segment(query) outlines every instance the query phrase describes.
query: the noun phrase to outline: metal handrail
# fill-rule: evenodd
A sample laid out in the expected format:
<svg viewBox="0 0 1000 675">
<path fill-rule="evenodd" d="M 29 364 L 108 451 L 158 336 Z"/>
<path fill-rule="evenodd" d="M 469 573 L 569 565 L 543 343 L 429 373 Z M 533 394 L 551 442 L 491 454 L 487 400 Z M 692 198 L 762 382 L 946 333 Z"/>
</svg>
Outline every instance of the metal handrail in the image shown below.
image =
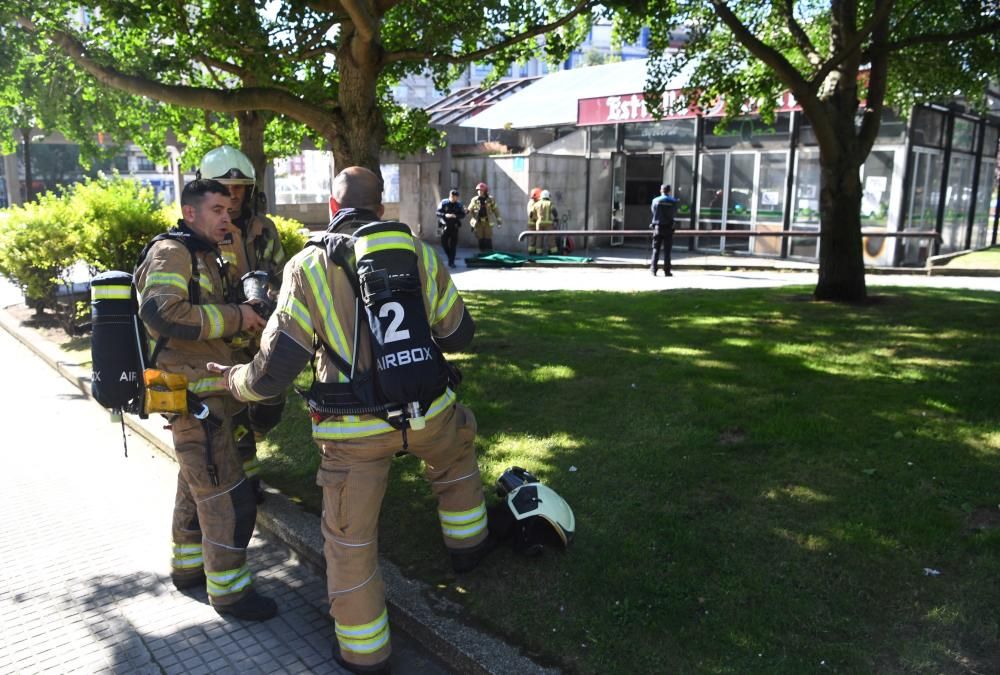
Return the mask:
<svg viewBox="0 0 1000 675">
<path fill-rule="evenodd" d="M 777 231 L 725 230 L 703 230 L 679 229 L 672 232 L 674 236 L 688 236 L 711 237 L 719 236 L 736 237 L 818 237 L 822 235 L 820 231 L 803 231 L 799 230 Z M 522 241 L 526 236 L 610 236 L 633 237 L 650 237 L 654 235 L 654 229 L 645 230 L 524 230 L 518 236 L 518 241 Z M 941 236 L 936 232 L 889 232 L 878 230 L 861 230 L 861 236 L 931 239 L 939 240 Z"/>
</svg>

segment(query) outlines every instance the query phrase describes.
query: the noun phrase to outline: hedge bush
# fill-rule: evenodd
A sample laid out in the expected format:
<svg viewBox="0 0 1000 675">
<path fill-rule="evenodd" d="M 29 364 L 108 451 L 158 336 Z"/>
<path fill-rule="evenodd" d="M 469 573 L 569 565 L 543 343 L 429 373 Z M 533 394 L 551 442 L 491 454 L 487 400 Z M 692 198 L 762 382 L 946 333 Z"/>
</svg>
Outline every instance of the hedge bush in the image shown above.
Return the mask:
<svg viewBox="0 0 1000 675">
<path fill-rule="evenodd" d="M 282 246 L 286 254 L 286 260 L 290 258 L 302 250 L 304 247 L 309 235 L 308 230 L 304 224 L 297 220 L 276 215 L 270 215 L 266 216 L 274 222 L 279 233 Z"/>
<path fill-rule="evenodd" d="M 0 222 L 0 272 L 21 288 L 29 305 L 39 312 L 48 307 L 55 307 L 56 292 L 60 283 L 67 283 L 71 268 L 79 259 L 79 232 L 73 225 L 73 215 L 67 199 L 50 192 L 23 206 L 13 206 L 6 210 Z"/>
<path fill-rule="evenodd" d="M 153 189 L 134 180 L 115 175 L 110 177 L 104 176 L 75 185 L 68 193 L 68 199 L 80 229 L 80 252 L 84 261 L 96 272 L 111 270 L 133 271 L 139 254 L 150 239 L 166 230 L 171 223 L 165 216 L 164 210 Z"/>
</svg>

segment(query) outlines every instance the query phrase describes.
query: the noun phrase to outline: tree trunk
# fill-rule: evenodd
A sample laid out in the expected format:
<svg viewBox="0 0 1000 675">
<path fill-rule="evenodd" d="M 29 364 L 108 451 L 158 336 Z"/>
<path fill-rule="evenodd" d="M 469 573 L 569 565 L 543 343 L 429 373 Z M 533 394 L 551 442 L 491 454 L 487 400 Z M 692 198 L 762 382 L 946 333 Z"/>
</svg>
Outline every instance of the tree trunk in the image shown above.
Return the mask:
<svg viewBox="0 0 1000 675">
<path fill-rule="evenodd" d="M 31 162 L 31 128 L 21 128 L 21 132 L 23 140 L 23 159 L 25 174 L 25 203 L 33 201 L 33 180 Z"/>
<path fill-rule="evenodd" d="M 826 156 L 821 152 L 820 218 L 821 228 L 818 283 L 814 292 L 816 299 L 846 302 L 860 302 L 866 299 L 866 287 L 862 242 L 860 213 L 862 189 L 859 173 L 860 162 L 855 147 L 844 147 L 833 157 Z"/>
<path fill-rule="evenodd" d="M 822 133 L 817 135 L 820 151 L 820 221 L 821 227 L 818 282 L 814 292 L 815 299 L 845 302 L 862 302 L 867 298 L 863 255 L 860 214 L 862 191 L 859 169 L 865 157 L 856 126 L 858 108 L 856 68 L 845 64 L 844 70 L 831 73 L 827 90 L 821 99 L 822 113 L 827 120 Z"/>
<path fill-rule="evenodd" d="M 331 140 L 336 172 L 353 165 L 365 167 L 380 175 L 380 151 L 386 139 L 386 128 L 382 110 L 378 104 L 377 85 L 382 66 L 380 60 L 380 47 L 377 42 L 365 43 L 358 35 L 351 35 L 353 28 L 347 25 L 337 56 L 337 65 L 340 77 L 337 115 L 339 135 Z"/>
<path fill-rule="evenodd" d="M 246 155 L 252 164 L 256 174 L 258 185 L 263 185 L 265 177 L 267 159 L 264 148 L 264 133 L 267 123 L 266 113 L 259 111 L 242 111 L 236 113 L 239 129 L 241 151 Z"/>
</svg>

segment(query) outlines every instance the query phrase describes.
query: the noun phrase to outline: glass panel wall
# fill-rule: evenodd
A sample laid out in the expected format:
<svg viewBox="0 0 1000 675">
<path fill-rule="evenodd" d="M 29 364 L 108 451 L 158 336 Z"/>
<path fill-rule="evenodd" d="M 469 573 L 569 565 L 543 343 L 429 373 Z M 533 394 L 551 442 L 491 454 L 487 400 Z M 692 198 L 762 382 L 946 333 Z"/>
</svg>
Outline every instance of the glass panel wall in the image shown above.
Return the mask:
<svg viewBox="0 0 1000 675">
<path fill-rule="evenodd" d="M 750 231 L 751 227 L 753 192 L 756 158 L 756 153 L 733 153 L 730 157 L 729 186 L 723 228 Z M 724 237 L 724 249 L 728 251 L 749 251 L 749 237 Z"/>
<path fill-rule="evenodd" d="M 721 230 L 724 210 L 724 194 L 726 178 L 726 154 L 706 154 L 701 157 L 702 168 L 700 178 L 698 229 L 711 230 Z M 695 244 L 696 248 L 705 249 L 719 250 L 721 245 L 720 237 L 698 237 Z"/>
<path fill-rule="evenodd" d="M 759 175 L 756 193 L 755 218 L 755 230 L 772 231 L 780 231 L 782 226 L 786 174 L 787 154 L 783 152 L 772 152 L 759 154 Z M 752 239 L 752 252 L 763 255 L 781 255 L 781 239 L 777 237 L 762 237 Z"/>
<path fill-rule="evenodd" d="M 911 126 L 911 135 L 914 144 L 933 147 L 943 147 L 943 134 L 945 126 L 945 115 L 941 112 L 926 108 L 918 108 L 914 110 Z"/>
<path fill-rule="evenodd" d="M 904 230 L 913 231 L 931 231 L 935 229 L 940 190 L 942 157 L 940 151 L 915 147 L 910 156 L 912 170 L 909 191 L 909 205 L 904 222 Z M 918 265 L 925 263 L 933 240 L 915 239 L 908 238 L 903 240 L 903 264 Z"/>
<path fill-rule="evenodd" d="M 971 244 L 972 248 L 980 248 L 988 246 L 992 239 L 992 220 L 990 216 L 991 206 L 995 201 L 993 194 L 996 166 L 993 160 L 984 160 L 981 166 L 976 201 Z"/>
<path fill-rule="evenodd" d="M 963 153 L 956 153 L 951 156 L 945 199 L 945 206 L 940 253 L 947 253 L 963 250 L 965 246 L 969 211 L 971 205 L 974 157 Z"/>
<path fill-rule="evenodd" d="M 818 232 L 820 227 L 819 212 L 820 178 L 819 151 L 803 150 L 798 153 L 796 161 L 796 174 L 791 205 L 792 209 L 792 229 Z M 789 257 L 814 259 L 817 257 L 819 241 L 817 237 L 789 237 Z"/>
<path fill-rule="evenodd" d="M 886 229 L 888 224 L 888 212 L 891 194 L 891 187 L 894 158 L 894 151 L 876 150 L 870 153 L 863 167 L 861 176 L 863 192 L 861 210 L 861 218 L 862 226 L 866 228 L 877 228 Z"/>
</svg>

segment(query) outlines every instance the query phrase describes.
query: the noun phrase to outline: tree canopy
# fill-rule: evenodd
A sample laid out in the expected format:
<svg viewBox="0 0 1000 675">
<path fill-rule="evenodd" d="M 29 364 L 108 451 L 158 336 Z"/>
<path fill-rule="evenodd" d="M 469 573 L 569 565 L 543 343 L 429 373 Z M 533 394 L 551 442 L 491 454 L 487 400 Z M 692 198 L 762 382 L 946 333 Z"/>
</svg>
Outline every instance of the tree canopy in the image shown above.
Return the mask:
<svg viewBox="0 0 1000 675">
<path fill-rule="evenodd" d="M 560 62 L 585 35 L 597 4 L 591 0 L 489 0 L 478 2 L 429 3 L 418 0 L 295 0 L 278 3 L 261 0 L 198 0 L 183 3 L 112 0 L 9 0 L 0 11 L 0 37 L 13 37 L 17 64 L 59 64 L 63 73 L 23 70 L 33 80 L 64 77 L 54 89 L 62 93 L 78 91 L 57 121 L 79 141 L 89 131 L 102 130 L 142 141 L 163 136 L 168 128 L 195 146 L 207 138 L 249 134 L 292 147 L 308 133 L 319 147 L 331 148 L 339 165 L 359 164 L 378 170 L 378 154 L 384 146 L 406 155 L 439 142 L 439 133 L 429 127 L 424 111 L 405 108 L 393 101 L 392 86 L 408 74 L 430 72 L 437 86 L 444 89 L 466 63 L 490 63 L 502 71 L 513 61 L 539 54 Z M 10 68 L 0 66 L 0 77 L 7 83 L 15 79 Z M 39 120 L 57 122 L 53 116 L 38 115 Z M 243 138 L 244 149 L 254 141 Z"/>
</svg>

